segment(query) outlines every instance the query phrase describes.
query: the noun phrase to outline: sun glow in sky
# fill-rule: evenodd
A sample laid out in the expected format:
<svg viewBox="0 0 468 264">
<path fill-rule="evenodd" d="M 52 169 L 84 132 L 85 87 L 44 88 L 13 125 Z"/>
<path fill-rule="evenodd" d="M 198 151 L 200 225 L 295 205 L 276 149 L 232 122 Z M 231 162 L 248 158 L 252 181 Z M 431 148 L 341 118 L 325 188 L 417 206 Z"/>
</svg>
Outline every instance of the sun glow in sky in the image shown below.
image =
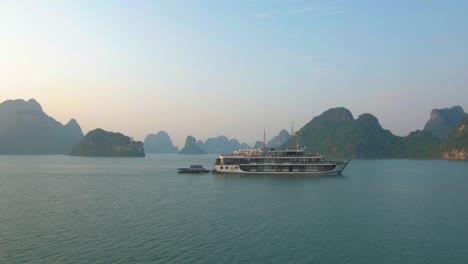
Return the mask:
<svg viewBox="0 0 468 264">
<path fill-rule="evenodd" d="M 374 114 L 383 127 L 400 136 L 424 127 L 431 109 L 460 105 L 468 111 L 468 1 L 333 1 L 305 0 L 237 1 L 1 1 L 0 6 L 0 100 L 35 98 L 43 107 L 46 113 L 63 123 L 75 117 L 85 133 L 95 128 L 118 131 L 142 141 L 147 133 L 166 130 L 180 148 L 189 133 L 198 139 L 224 135 L 251 144 L 262 138 L 264 127 L 271 136 L 294 123 L 298 129 L 330 107 L 345 106 L 356 116 L 366 112 Z"/>
</svg>

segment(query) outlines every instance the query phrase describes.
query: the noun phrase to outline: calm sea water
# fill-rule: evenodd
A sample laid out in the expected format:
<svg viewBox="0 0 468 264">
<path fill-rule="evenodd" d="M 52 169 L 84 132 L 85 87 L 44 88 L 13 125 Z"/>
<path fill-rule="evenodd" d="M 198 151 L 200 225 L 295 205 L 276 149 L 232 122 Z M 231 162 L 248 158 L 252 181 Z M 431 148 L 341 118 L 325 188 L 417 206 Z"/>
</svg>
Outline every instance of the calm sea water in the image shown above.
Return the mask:
<svg viewBox="0 0 468 264">
<path fill-rule="evenodd" d="M 174 169 L 192 164 L 202 164 L 210 168 L 216 156 L 151 155 L 145 158 L 85 158 L 61 156 L 0 156 L 0 263 L 258 263 L 468 263 L 468 162 L 403 160 L 353 160 L 341 176 L 308 177 L 185 175 L 176 173 Z"/>
</svg>

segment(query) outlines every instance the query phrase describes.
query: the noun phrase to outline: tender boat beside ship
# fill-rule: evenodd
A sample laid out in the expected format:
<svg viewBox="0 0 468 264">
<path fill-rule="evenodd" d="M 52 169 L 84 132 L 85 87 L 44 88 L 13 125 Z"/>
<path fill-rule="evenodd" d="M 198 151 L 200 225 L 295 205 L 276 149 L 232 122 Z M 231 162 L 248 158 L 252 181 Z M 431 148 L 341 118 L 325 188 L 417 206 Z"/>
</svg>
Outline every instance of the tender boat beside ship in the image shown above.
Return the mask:
<svg viewBox="0 0 468 264">
<path fill-rule="evenodd" d="M 341 160 L 328 160 L 325 156 L 317 154 L 308 154 L 304 153 L 303 149 L 297 150 L 273 150 L 275 149 L 265 150 L 258 149 L 250 150 L 238 150 L 230 154 L 221 154 L 214 164 L 213 173 L 230 174 L 271 174 L 294 175 L 314 175 L 337 174 L 341 174 L 350 160 L 343 161 Z"/>
<path fill-rule="evenodd" d="M 179 168 L 177 169 L 178 173 L 207 173 L 211 171 L 203 167 L 203 165 L 190 165 L 190 167 L 188 168 Z"/>
</svg>

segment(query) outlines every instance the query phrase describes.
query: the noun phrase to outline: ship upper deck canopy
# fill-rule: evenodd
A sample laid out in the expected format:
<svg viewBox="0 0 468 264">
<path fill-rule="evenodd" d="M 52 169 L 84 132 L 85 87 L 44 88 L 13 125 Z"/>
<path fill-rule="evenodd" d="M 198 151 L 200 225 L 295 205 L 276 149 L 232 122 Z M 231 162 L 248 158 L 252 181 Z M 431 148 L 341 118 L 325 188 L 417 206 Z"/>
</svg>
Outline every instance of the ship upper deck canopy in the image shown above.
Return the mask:
<svg viewBox="0 0 468 264">
<path fill-rule="evenodd" d="M 220 155 L 220 156 L 225 157 L 318 157 L 324 157 L 318 153 L 314 154 L 305 154 L 303 150 L 302 149 L 298 150 L 268 150 L 265 152 L 261 149 L 240 149 L 242 150 L 235 151 L 232 153 L 227 154 L 225 153 Z"/>
</svg>

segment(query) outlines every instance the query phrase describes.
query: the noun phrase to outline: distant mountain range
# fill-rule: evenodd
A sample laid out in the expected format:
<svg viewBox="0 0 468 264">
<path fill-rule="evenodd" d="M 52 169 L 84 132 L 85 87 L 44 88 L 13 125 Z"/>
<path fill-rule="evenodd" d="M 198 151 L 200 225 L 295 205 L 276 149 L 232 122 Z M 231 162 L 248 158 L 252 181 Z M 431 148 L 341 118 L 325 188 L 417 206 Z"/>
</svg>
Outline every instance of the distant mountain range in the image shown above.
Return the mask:
<svg viewBox="0 0 468 264">
<path fill-rule="evenodd" d="M 231 153 L 237 150 L 242 149 L 249 149 L 252 147 L 245 143 L 241 143 L 236 139 L 229 139 L 225 136 L 217 136 L 219 137 L 209 138 L 205 141 L 199 140 L 196 143 L 200 149 L 204 151 L 209 154 Z M 283 129 L 278 135 L 273 137 L 267 144 L 267 148 L 276 148 L 281 146 L 284 142 L 288 141 L 291 135 L 287 131 Z M 253 148 L 258 149 L 264 149 L 264 141 L 257 141 Z M 196 151 L 198 155 L 198 151 Z"/>
<path fill-rule="evenodd" d="M 202 149 L 208 153 L 215 154 L 226 153 L 230 153 L 236 150 L 243 149 L 250 149 L 250 146 L 248 144 L 244 143 L 241 144 L 237 139 L 233 139 L 229 140 L 227 137 L 223 136 L 219 136 L 215 138 L 208 138 L 205 143 L 201 140 L 197 140 L 197 145 Z"/>
<path fill-rule="evenodd" d="M 76 120 L 72 119 L 65 125 L 63 125 L 43 112 L 42 108 L 36 100 L 32 99 L 27 101 L 18 99 L 20 100 L 9 100 L 0 104 L 0 154 L 67 154 L 75 144 L 83 138 L 82 130 Z"/>
<path fill-rule="evenodd" d="M 334 157 L 359 158 L 421 158 L 468 159 L 468 116 L 460 106 L 449 108 L 432 110 L 423 131 L 417 130 L 404 137 L 394 135 L 388 130 L 382 128 L 375 116 L 367 113 L 360 115 L 356 120 L 348 109 L 342 107 L 329 109 L 309 122 L 292 137 L 285 129 L 267 143 L 267 147 L 282 149 L 294 148 L 297 143 L 308 152 L 319 152 Z M 10 100 L 0 103 L 0 154 L 66 154 L 92 156 L 144 156 L 145 151 L 141 142 L 135 142 L 122 134 L 109 132 L 99 129 L 91 131 L 84 137 L 79 124 L 73 119 L 63 125 L 47 115 L 37 101 L 32 99 L 28 101 L 20 100 Z M 149 134 L 145 139 L 145 148 L 148 153 L 178 153 L 182 154 L 229 153 L 239 149 L 251 148 L 250 146 L 235 139 L 220 136 L 197 142 L 194 137 L 188 135 L 184 148 L 179 151 L 165 131 L 161 131 L 156 134 Z M 263 141 L 257 141 L 253 147 L 257 149 L 265 148 Z"/>
</svg>

